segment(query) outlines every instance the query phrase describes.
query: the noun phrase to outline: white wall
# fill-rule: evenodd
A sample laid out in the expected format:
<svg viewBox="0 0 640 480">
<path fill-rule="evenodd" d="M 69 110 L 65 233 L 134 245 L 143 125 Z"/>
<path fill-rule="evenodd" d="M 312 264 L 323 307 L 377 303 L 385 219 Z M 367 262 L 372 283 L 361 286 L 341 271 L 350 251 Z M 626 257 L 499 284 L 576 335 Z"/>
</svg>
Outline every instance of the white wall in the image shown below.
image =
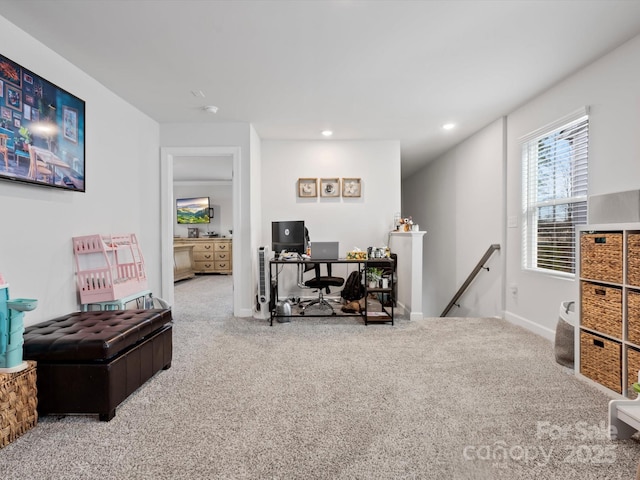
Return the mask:
<svg viewBox="0 0 640 480">
<path fill-rule="evenodd" d="M 341 257 L 356 246 L 364 250 L 369 246 L 382 246 L 387 244 L 394 213 L 400 210 L 400 151 L 398 141 L 274 141 L 262 141 L 262 235 L 262 244 L 271 245 L 271 222 L 282 220 L 304 220 L 310 233 L 311 241 L 339 241 Z M 297 178 L 317 178 L 361 178 L 362 196 L 358 198 L 333 197 L 299 198 L 297 194 Z"/>
<path fill-rule="evenodd" d="M 79 310 L 71 236 L 95 233 L 136 233 L 141 244 L 151 289 L 156 293 L 160 287 L 159 194 L 158 147 L 159 139 L 159 125 L 125 102 L 60 56 L 0 17 L 0 42 L 3 46 L 2 54 L 86 101 L 86 194 L 4 182 L 0 183 L 0 226 L 0 271 L 10 285 L 10 296 L 36 298 L 40 302 L 37 309 L 25 315 L 25 324 L 29 325 Z"/>
<path fill-rule="evenodd" d="M 402 182 L 402 216 L 409 216 L 427 232 L 424 238 L 423 297 L 423 311 L 426 316 L 439 316 L 491 244 L 502 244 L 503 226 L 504 157 L 503 150 L 503 120 L 498 120 L 466 140 L 409 178 Z M 449 316 L 502 316 L 502 252 L 496 252 L 488 262 L 489 272 L 483 270 L 460 301 L 460 308 L 454 307 Z"/>
<path fill-rule="evenodd" d="M 383 246 L 388 244 L 388 234 L 392 226 L 394 213 L 400 211 L 400 147 L 397 141 L 282 141 L 262 140 L 262 245 L 271 245 L 271 221 L 304 220 L 310 234 L 311 241 L 340 241 L 340 256 L 356 247 L 365 250 L 370 246 Z M 334 178 L 361 178 L 362 196 L 358 198 L 331 197 L 301 198 L 297 196 L 299 178 Z"/>
<path fill-rule="evenodd" d="M 640 36 L 625 44 L 526 104 L 508 116 L 507 215 L 519 218 L 518 228 L 507 228 L 506 310 L 505 318 L 528 327 L 549 338 L 553 338 L 560 301 L 577 300 L 577 286 L 575 281 L 527 271 L 521 269 L 521 160 L 518 138 L 585 105 L 590 107 L 589 182 L 589 194 L 593 195 L 638 189 L 640 185 L 640 95 L 638 87 L 640 83 Z M 517 287 L 517 295 L 510 294 L 510 286 Z"/>
<path fill-rule="evenodd" d="M 174 184 L 174 207 L 175 205 L 175 199 L 181 198 L 202 197 L 210 197 L 210 205 L 214 211 L 214 217 L 210 219 L 210 224 L 194 225 L 189 225 L 174 223 L 174 236 L 187 237 L 189 228 L 194 227 L 200 229 L 200 237 L 204 236 L 208 232 L 213 232 L 223 237 L 230 237 L 229 230 L 233 228 L 233 211 L 232 184 L 228 181 L 197 183 L 188 185 L 184 185 L 179 183 Z M 229 158 L 224 161 L 231 161 Z"/>
</svg>

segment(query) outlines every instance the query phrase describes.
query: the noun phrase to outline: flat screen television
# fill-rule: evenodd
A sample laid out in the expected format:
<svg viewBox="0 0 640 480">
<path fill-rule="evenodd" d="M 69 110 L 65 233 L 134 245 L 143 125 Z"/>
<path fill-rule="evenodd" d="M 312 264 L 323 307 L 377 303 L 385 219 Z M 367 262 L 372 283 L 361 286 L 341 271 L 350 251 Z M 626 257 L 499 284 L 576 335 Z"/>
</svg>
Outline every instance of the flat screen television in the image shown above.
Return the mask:
<svg viewBox="0 0 640 480">
<path fill-rule="evenodd" d="M 306 246 L 307 241 L 306 237 L 304 221 L 277 221 L 272 223 L 272 249 L 277 255 L 283 251 L 294 252 L 301 254 L 306 253 Z"/>
<path fill-rule="evenodd" d="M 6 57 L 0 55 L 0 179 L 81 192 L 85 192 L 85 102 L 72 94 L 30 71 Z"/>
<path fill-rule="evenodd" d="M 177 220 L 177 224 L 203 224 L 210 223 L 210 201 L 209 197 L 193 197 L 191 198 L 182 198 L 176 200 Z"/>
</svg>

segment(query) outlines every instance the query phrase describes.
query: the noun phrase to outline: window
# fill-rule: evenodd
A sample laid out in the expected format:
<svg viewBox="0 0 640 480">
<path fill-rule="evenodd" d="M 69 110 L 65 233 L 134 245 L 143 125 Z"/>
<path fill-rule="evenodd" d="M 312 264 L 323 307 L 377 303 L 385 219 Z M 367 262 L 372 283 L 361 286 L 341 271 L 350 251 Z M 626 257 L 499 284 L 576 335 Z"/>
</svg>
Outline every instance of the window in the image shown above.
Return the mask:
<svg viewBox="0 0 640 480">
<path fill-rule="evenodd" d="M 523 182 L 523 262 L 525 268 L 554 273 L 575 274 L 575 226 L 587 224 L 588 152 L 588 116 L 586 108 L 522 138 Z"/>
</svg>

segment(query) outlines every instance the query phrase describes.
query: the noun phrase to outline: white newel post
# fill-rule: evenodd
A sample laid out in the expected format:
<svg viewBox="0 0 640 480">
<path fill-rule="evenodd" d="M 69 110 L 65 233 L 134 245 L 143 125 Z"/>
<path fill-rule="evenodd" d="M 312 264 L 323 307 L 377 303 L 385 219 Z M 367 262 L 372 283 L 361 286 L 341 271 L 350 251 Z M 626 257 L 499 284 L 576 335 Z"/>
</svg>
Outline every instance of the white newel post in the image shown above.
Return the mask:
<svg viewBox="0 0 640 480">
<path fill-rule="evenodd" d="M 422 304 L 423 255 L 423 238 L 427 231 L 395 232 L 390 232 L 390 248 L 392 252 L 397 254 L 397 277 L 398 281 L 397 290 L 397 302 L 409 315 L 410 320 L 423 319 Z"/>
</svg>

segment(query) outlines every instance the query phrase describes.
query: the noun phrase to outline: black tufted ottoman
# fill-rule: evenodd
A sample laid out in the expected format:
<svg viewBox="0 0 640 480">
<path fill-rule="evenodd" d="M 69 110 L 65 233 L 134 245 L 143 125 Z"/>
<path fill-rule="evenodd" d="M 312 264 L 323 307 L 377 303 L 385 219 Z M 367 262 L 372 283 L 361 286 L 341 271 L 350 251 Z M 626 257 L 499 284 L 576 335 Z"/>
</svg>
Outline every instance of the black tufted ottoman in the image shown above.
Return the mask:
<svg viewBox="0 0 640 480">
<path fill-rule="evenodd" d="M 24 337 L 24 359 L 37 360 L 38 414 L 91 413 L 98 414 L 101 421 L 110 421 L 115 415 L 116 407 L 158 371 L 170 368 L 172 357 L 172 324 L 171 309 L 155 310 L 124 310 L 77 312 L 25 328 Z"/>
</svg>

